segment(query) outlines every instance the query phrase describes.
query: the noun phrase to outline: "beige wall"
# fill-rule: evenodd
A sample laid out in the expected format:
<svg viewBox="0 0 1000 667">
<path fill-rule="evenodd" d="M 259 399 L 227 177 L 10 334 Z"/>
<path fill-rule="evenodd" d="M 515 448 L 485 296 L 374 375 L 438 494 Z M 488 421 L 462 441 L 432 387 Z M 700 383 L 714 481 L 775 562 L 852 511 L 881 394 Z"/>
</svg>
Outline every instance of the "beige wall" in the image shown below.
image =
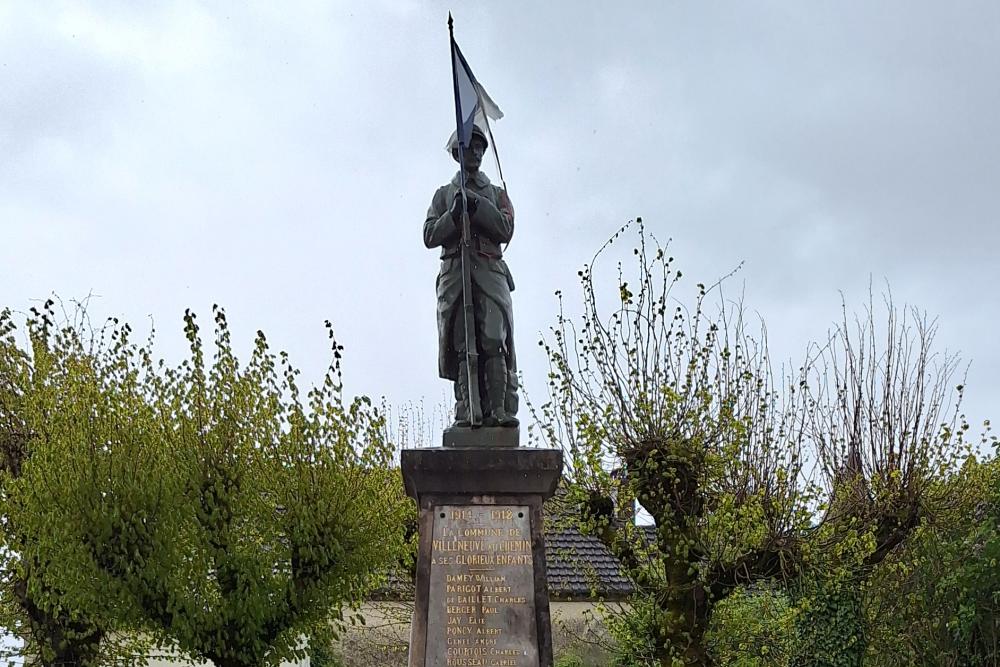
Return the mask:
<svg viewBox="0 0 1000 667">
<path fill-rule="evenodd" d="M 585 665 L 596 667 L 604 667 L 610 663 L 610 658 L 603 648 L 609 644 L 607 632 L 596 610 L 596 605 L 590 602 L 580 602 L 552 601 L 550 605 L 553 627 L 553 647 L 556 658 L 567 653 L 574 654 L 582 660 Z"/>
</svg>

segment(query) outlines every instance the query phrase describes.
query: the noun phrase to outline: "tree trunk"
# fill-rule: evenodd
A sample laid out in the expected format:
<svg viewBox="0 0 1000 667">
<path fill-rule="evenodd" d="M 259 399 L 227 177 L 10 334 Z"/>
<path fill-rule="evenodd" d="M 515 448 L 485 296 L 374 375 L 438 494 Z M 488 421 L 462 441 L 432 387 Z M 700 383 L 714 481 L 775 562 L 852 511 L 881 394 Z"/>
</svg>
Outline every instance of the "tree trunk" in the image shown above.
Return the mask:
<svg viewBox="0 0 1000 667">
<path fill-rule="evenodd" d="M 74 620 L 65 614 L 53 614 L 38 605 L 30 595 L 26 579 L 19 579 L 13 583 L 13 594 L 28 620 L 29 636 L 27 650 L 35 655 L 35 662 L 43 667 L 96 667 L 104 630 L 82 620 Z"/>
</svg>

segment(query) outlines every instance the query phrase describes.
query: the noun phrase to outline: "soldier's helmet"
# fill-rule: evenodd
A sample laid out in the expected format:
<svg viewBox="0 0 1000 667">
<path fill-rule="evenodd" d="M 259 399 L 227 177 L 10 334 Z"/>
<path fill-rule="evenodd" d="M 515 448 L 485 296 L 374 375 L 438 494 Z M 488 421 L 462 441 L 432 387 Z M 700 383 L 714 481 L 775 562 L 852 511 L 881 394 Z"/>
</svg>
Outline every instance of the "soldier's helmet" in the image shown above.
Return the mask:
<svg viewBox="0 0 1000 667">
<path fill-rule="evenodd" d="M 482 128 L 478 124 L 474 124 L 472 130 L 471 134 L 473 138 L 477 137 L 481 139 L 484 145 L 484 149 L 489 147 L 489 142 L 486 134 Z M 457 133 L 453 132 L 445 149 L 454 154 L 459 147 Z"/>
</svg>

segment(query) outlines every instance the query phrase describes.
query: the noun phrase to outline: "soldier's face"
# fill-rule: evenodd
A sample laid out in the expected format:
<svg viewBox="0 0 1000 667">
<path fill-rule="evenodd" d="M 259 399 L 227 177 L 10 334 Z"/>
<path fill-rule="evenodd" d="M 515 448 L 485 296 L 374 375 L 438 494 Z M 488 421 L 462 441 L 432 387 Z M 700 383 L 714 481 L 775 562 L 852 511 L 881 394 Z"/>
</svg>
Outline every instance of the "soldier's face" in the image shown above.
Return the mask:
<svg viewBox="0 0 1000 667">
<path fill-rule="evenodd" d="M 467 171 L 472 172 L 477 171 L 481 165 L 482 160 L 485 150 L 485 146 L 481 140 L 477 138 L 473 138 L 469 146 L 464 149 L 463 156 L 464 164 Z"/>
</svg>

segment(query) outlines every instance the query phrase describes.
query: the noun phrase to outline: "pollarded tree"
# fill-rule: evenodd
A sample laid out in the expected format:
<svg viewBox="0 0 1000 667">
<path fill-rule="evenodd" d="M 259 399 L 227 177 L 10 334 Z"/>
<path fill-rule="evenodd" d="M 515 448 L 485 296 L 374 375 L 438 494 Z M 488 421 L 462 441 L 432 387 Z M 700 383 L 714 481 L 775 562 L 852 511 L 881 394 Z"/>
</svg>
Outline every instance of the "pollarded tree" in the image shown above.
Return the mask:
<svg viewBox="0 0 1000 667">
<path fill-rule="evenodd" d="M 815 346 L 806 364 L 802 387 L 808 398 L 807 410 L 809 441 L 813 444 L 830 502 L 827 507 L 828 518 L 842 524 L 847 517 L 858 518 L 874 527 L 879 548 L 868 557 L 870 562 L 881 561 L 886 553 L 903 541 L 918 524 L 928 504 L 950 503 L 949 497 L 941 497 L 940 473 L 952 469 L 958 455 L 972 455 L 972 450 L 961 444 L 969 426 L 960 412 L 964 384 L 953 385 L 961 366 L 957 355 L 935 352 L 936 323 L 915 308 L 900 310 L 886 297 L 884 322 L 878 317 L 871 297 L 862 317 L 849 318 L 845 306 L 840 323 L 823 346 Z"/>
<path fill-rule="evenodd" d="M 862 316 L 849 317 L 845 306 L 840 322 L 823 345 L 813 346 L 800 386 L 805 395 L 808 439 L 823 481 L 823 521 L 813 537 L 812 572 L 797 587 L 809 599 L 800 618 L 800 655 L 794 664 L 804 667 L 850 667 L 862 664 L 869 636 L 864 609 L 868 583 L 876 567 L 911 538 L 924 521 L 947 515 L 962 499 L 955 484 L 946 483 L 961 461 L 973 455 L 963 437 L 970 428 L 960 412 L 964 384 L 954 384 L 961 369 L 958 356 L 935 351 L 936 322 L 914 308 L 897 309 L 887 296 L 882 317 L 870 297 Z"/>
<path fill-rule="evenodd" d="M 45 395 L 29 412 L 37 450 L 12 491 L 22 509 L 17 521 L 38 538 L 28 546 L 45 568 L 52 604 L 85 608 L 123 628 L 142 628 L 158 640 L 220 667 L 256 667 L 305 654 L 304 636 L 328 642 L 347 609 L 378 583 L 376 575 L 401 555 L 401 521 L 406 503 L 391 467 L 392 454 L 380 412 L 365 398 L 343 401 L 340 364 L 341 348 L 334 342 L 334 362 L 320 384 L 303 394 L 285 354 L 273 355 L 260 332 L 247 365 L 241 365 L 233 353 L 225 313 L 216 308 L 214 356 L 208 362 L 194 314 L 184 316 L 190 356 L 177 367 L 153 360 L 151 343 L 134 345 L 127 326 L 114 326 L 100 355 L 91 355 L 69 376 L 89 378 Z M 55 356 L 77 359 L 81 337 L 70 332 L 55 347 Z"/>
<path fill-rule="evenodd" d="M 948 405 L 946 390 L 954 368 L 949 360 L 941 366 L 939 375 L 924 379 L 934 366 L 927 349 L 933 336 L 906 337 L 896 327 L 887 342 L 894 353 L 865 358 L 865 372 L 892 374 L 888 386 L 900 396 L 883 402 L 865 386 L 859 410 L 838 413 L 836 399 L 845 380 L 838 369 L 859 367 L 858 351 L 845 327 L 801 368 L 776 377 L 769 359 L 765 326 L 750 327 L 741 304 L 724 300 L 721 281 L 710 287 L 699 285 L 692 307 L 685 308 L 674 293 L 682 274 L 638 220 L 634 274 L 618 264 L 616 285 L 603 294 L 596 266 L 628 227 L 621 229 L 582 270 L 583 308 L 578 318 L 561 311 L 550 341 L 541 341 L 550 360 L 549 399 L 535 411 L 543 440 L 565 449 L 570 461 L 571 499 L 581 507 L 583 528 L 597 534 L 623 562 L 645 604 L 641 626 L 647 637 L 644 659 L 659 665 L 713 664 L 704 640 L 715 604 L 735 590 L 766 581 L 789 581 L 816 567 L 877 563 L 913 529 L 915 518 L 900 509 L 929 499 L 927 481 L 950 463 L 961 430 L 936 422 Z M 841 457 L 840 430 L 822 439 L 820 424 L 862 412 L 861 408 L 885 411 L 885 419 L 920 423 L 919 438 L 906 423 L 892 422 L 893 434 L 872 438 L 876 423 L 868 430 L 861 477 L 850 473 L 850 458 Z M 832 503 L 860 485 L 879 490 L 864 503 L 831 511 Z M 645 531 L 622 519 L 620 508 L 632 508 L 636 502 L 651 515 L 656 527 Z M 827 486 L 804 466 L 820 460 L 832 475 Z M 706 298 L 719 298 L 719 307 L 708 310 Z M 882 409 L 906 405 L 916 413 Z M 817 526 L 824 505 L 829 509 Z"/>
<path fill-rule="evenodd" d="M 692 311 L 674 302 L 673 291 L 682 276 L 664 250 L 648 238 L 638 220 L 637 275 L 629 281 L 620 263 L 613 304 L 604 305 L 595 274 L 595 265 L 625 230 L 620 230 L 580 273 L 585 302 L 578 322 L 561 311 L 552 343 L 543 343 L 550 359 L 550 400 L 536 414 L 545 440 L 568 451 L 572 494 L 583 509 L 584 528 L 599 535 L 625 565 L 641 596 L 650 600 L 644 624 L 649 637 L 646 659 L 661 664 L 709 664 L 704 638 L 715 602 L 737 587 L 762 579 L 780 577 L 796 566 L 795 541 L 809 523 L 808 498 L 801 485 L 803 427 L 800 393 L 784 392 L 772 376 L 764 335 L 753 336 L 740 308 L 725 307 L 716 318 L 706 312 L 705 297 L 722 288 L 700 285 Z M 631 508 L 636 500 L 655 520 L 655 530 L 648 536 L 614 512 L 612 498 L 619 507 Z"/>
</svg>

